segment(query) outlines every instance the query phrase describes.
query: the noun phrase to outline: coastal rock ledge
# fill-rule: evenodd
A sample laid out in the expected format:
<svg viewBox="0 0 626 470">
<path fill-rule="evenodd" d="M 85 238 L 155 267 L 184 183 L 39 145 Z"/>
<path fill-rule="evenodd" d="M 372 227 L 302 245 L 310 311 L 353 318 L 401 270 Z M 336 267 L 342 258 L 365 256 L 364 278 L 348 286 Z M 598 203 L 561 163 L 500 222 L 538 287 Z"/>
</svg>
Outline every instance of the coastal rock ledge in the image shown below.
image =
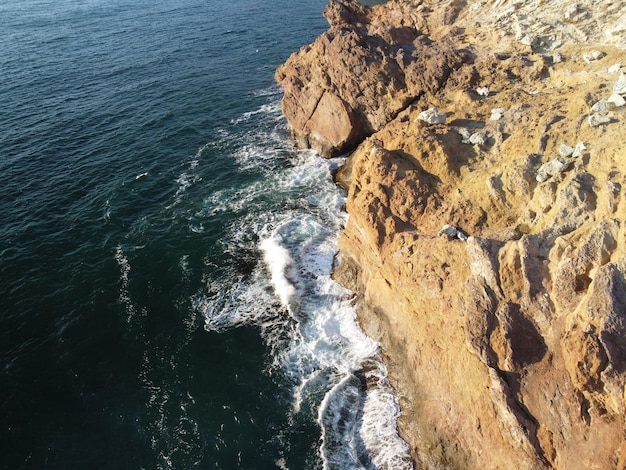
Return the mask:
<svg viewBox="0 0 626 470">
<path fill-rule="evenodd" d="M 350 216 L 340 239 L 335 278 L 353 291 L 360 322 L 366 333 L 380 342 L 402 409 L 398 430 L 409 445 L 417 469 L 626 469 L 626 147 L 626 15 L 622 2 L 606 0 L 591 2 L 523 0 L 394 0 L 368 8 L 352 0 L 332 1 L 324 13 L 331 27 L 312 44 L 295 53 L 275 74 L 285 93 L 282 106 L 296 142 L 328 157 L 352 151 L 336 178 L 348 191 L 347 210 Z"/>
</svg>

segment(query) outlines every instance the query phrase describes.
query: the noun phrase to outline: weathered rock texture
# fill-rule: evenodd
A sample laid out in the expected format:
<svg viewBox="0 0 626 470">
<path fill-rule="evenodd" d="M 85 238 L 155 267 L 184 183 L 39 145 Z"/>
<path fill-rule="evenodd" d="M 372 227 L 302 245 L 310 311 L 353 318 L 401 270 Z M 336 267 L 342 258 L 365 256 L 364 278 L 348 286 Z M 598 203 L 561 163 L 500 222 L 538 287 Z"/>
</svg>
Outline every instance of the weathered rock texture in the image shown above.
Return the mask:
<svg viewBox="0 0 626 470">
<path fill-rule="evenodd" d="M 593 127 L 588 121 L 593 104 L 612 95 L 621 73 L 613 64 L 626 64 L 626 14 L 620 2 L 598 1 L 591 8 L 571 1 L 484 1 L 470 4 L 462 0 L 436 2 L 395 0 L 369 10 L 349 0 L 331 3 L 326 12 L 331 30 L 293 56 L 276 74 L 285 91 L 283 109 L 297 139 L 327 155 L 342 152 L 360 143 L 337 177 L 348 190 L 349 221 L 341 237 L 336 278 L 357 293 L 359 317 L 365 331 L 380 342 L 401 401 L 400 431 L 411 447 L 417 468 L 543 469 L 626 468 L 626 312 L 626 109 L 622 106 L 604 110 L 605 123 Z M 428 124 L 417 117 L 432 106 L 447 117 L 442 124 Z M 470 236 L 466 241 L 437 235 L 446 223 Z M 562 144 L 573 147 L 584 142 L 581 156 L 559 155 Z M 537 178 L 541 166 L 559 157 L 562 164 Z"/>
<path fill-rule="evenodd" d="M 325 15 L 331 26 L 314 44 L 303 48 L 277 70 L 276 78 L 285 91 L 282 107 L 295 139 L 301 146 L 313 148 L 323 155 L 333 156 L 351 149 L 365 137 L 380 129 L 410 104 L 426 93 L 433 93 L 445 82 L 451 71 L 462 63 L 463 57 L 444 41 L 434 44 L 418 40 L 418 31 L 413 27 L 403 26 L 400 18 L 386 17 L 383 23 L 369 10 L 355 2 L 344 3 L 332 2 L 326 10 Z"/>
</svg>

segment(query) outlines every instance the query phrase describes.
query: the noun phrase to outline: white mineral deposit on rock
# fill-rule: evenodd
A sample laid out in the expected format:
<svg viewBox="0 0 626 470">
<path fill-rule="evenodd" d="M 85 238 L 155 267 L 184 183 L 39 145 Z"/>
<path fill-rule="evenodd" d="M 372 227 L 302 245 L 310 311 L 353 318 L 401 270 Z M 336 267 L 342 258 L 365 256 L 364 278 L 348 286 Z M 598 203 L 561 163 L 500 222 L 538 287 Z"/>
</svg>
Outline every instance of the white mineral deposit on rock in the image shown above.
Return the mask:
<svg viewBox="0 0 626 470">
<path fill-rule="evenodd" d="M 501 175 L 491 175 L 487 178 L 486 183 L 490 196 L 496 200 L 501 201 L 504 199 L 504 194 L 501 188 L 502 184 Z"/>
<path fill-rule="evenodd" d="M 564 19 L 567 20 L 571 20 L 575 17 L 579 10 L 578 9 L 578 5 L 574 4 L 568 6 L 564 13 Z"/>
<path fill-rule="evenodd" d="M 590 63 L 592 62 L 600 59 L 606 55 L 604 52 L 597 50 L 593 50 L 588 52 L 583 55 L 583 60 L 584 58 L 585 62 Z"/>
<path fill-rule="evenodd" d="M 574 148 L 565 144 L 562 144 L 559 148 L 559 155 L 563 157 L 567 157 L 571 156 L 574 152 Z"/>
<path fill-rule="evenodd" d="M 368 11 L 356 0 L 330 1 L 326 16 L 333 30 L 277 76 L 284 85 L 288 120 L 308 140 L 324 130 L 332 139 L 337 132 L 335 112 L 341 112 L 346 130 L 359 128 L 361 119 L 372 138 L 345 136 L 357 147 L 343 171 L 342 185 L 348 189 L 346 206 L 350 215 L 340 238 L 336 278 L 363 297 L 358 318 L 390 359 L 389 376 L 402 399 L 398 426 L 416 456 L 415 469 L 427 462 L 446 462 L 445 468 L 559 469 L 618 468 L 626 461 L 624 386 L 626 379 L 626 322 L 624 315 L 626 239 L 623 235 L 626 216 L 624 157 L 626 105 L 617 106 L 626 96 L 624 0 L 544 0 L 392 1 Z M 418 114 L 433 105 L 448 111 L 444 124 L 419 123 Z M 473 133 L 486 133 L 488 148 L 470 145 Z M 610 104 L 605 115 L 589 110 L 600 98 Z M 607 55 L 585 61 L 582 54 L 596 49 Z M 544 42 L 535 51 L 519 42 L 532 43 L 533 34 Z M 493 108 L 504 107 L 502 120 L 489 120 Z M 438 398 L 424 408 L 423 396 Z M 509 372 L 516 378 L 512 387 L 506 384 Z M 434 321 L 433 312 L 446 312 Z"/>
<path fill-rule="evenodd" d="M 615 94 L 624 95 L 626 94 L 626 76 L 622 72 L 617 82 L 614 87 L 614 92 Z"/>
<path fill-rule="evenodd" d="M 438 233 L 438 236 L 441 237 L 442 235 L 446 235 L 451 238 L 452 238 L 456 237 L 457 233 L 458 232 L 456 228 L 448 224 L 445 224 Z"/>
<path fill-rule="evenodd" d="M 611 106 L 609 102 L 606 100 L 601 100 L 597 102 L 591 107 L 591 112 L 593 113 L 597 113 L 604 114 L 611 110 Z"/>
<path fill-rule="evenodd" d="M 538 37 L 531 34 L 526 34 L 522 36 L 522 38 L 518 41 L 522 44 L 530 47 L 534 49 L 534 48 L 538 47 L 542 44 L 542 40 Z"/>
<path fill-rule="evenodd" d="M 540 167 L 536 176 L 536 180 L 539 182 L 543 182 L 551 177 L 561 173 L 567 169 L 570 164 L 570 161 L 562 157 L 558 157 L 544 164 Z"/>
<path fill-rule="evenodd" d="M 438 233 L 439 237 L 446 235 L 450 239 L 457 238 L 465 242 L 468 238 L 468 235 L 460 229 L 457 228 L 446 223 Z"/>
<path fill-rule="evenodd" d="M 496 121 L 501 120 L 503 116 L 505 111 L 504 108 L 495 108 L 491 110 L 491 113 L 490 120 Z"/>
<path fill-rule="evenodd" d="M 457 132 L 462 138 L 462 143 L 469 143 L 469 140 L 471 136 L 471 132 L 466 128 L 459 128 L 458 127 Z"/>
<path fill-rule="evenodd" d="M 576 144 L 576 145 L 573 151 L 572 155 L 575 159 L 583 155 L 584 150 L 586 150 L 586 145 L 581 141 Z"/>
<path fill-rule="evenodd" d="M 609 194 L 608 201 L 608 208 L 609 212 L 614 213 L 617 209 L 619 202 L 619 197 L 621 189 L 621 185 L 613 181 L 608 181 L 607 184 Z"/>
<path fill-rule="evenodd" d="M 468 142 L 474 145 L 480 145 L 478 146 L 484 145 L 487 141 L 486 135 L 484 133 L 476 132 L 471 135 Z"/>
<path fill-rule="evenodd" d="M 597 114 L 593 114 L 588 117 L 588 122 L 591 127 L 597 127 L 601 125 L 606 124 L 611 122 L 610 118 L 601 114 L 595 113 Z"/>
<path fill-rule="evenodd" d="M 620 95 L 616 93 L 613 93 L 606 101 L 609 103 L 615 106 L 616 108 L 624 106 L 626 104 L 626 100 Z"/>
<path fill-rule="evenodd" d="M 607 72 L 610 74 L 619 72 L 621 68 L 621 64 L 619 63 L 617 63 L 607 68 Z"/>
<path fill-rule="evenodd" d="M 517 41 L 521 40 L 524 34 L 523 31 L 522 27 L 519 21 L 519 17 L 516 13 L 510 16 L 512 21 L 514 31 L 515 33 L 515 38 Z"/>
<path fill-rule="evenodd" d="M 446 114 L 439 114 L 436 106 L 422 112 L 418 115 L 418 119 L 427 123 L 431 125 L 434 124 L 441 124 L 445 122 L 446 118 Z"/>
<path fill-rule="evenodd" d="M 480 87 L 475 90 L 478 95 L 481 96 L 485 96 L 483 97 L 489 96 L 490 92 L 488 87 Z"/>
</svg>

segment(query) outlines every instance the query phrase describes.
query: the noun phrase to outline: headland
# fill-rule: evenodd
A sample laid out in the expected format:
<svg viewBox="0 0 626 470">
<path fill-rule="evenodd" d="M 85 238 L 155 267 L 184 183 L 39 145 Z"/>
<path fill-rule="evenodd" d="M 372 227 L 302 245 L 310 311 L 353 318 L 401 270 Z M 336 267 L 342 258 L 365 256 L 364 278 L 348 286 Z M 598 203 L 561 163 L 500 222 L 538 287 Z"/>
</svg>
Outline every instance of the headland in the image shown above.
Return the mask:
<svg viewBox="0 0 626 470">
<path fill-rule="evenodd" d="M 625 418 L 626 366 L 626 85 L 626 14 L 620 1 L 599 0 L 592 5 L 568 0 L 479 0 L 394 0 L 367 8 L 353 0 L 332 1 L 324 13 L 331 27 L 312 44 L 293 54 L 275 75 L 284 90 L 283 110 L 297 143 L 329 156 L 352 152 L 336 178 L 348 190 L 348 223 L 341 235 L 335 279 L 355 292 L 361 326 L 380 343 L 401 403 L 400 433 L 411 447 L 416 468 L 527 469 L 625 468 L 626 464 Z"/>
</svg>

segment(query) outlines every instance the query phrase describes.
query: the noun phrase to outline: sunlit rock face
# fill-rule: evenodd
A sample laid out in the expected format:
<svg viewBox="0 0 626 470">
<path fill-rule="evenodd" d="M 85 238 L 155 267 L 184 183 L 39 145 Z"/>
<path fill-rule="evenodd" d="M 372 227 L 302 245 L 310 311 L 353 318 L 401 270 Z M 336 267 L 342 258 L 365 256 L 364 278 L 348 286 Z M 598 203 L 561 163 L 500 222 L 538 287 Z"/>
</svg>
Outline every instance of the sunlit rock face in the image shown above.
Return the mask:
<svg viewBox="0 0 626 470">
<path fill-rule="evenodd" d="M 458 53 L 445 41 L 435 44 L 425 41 L 415 28 L 403 25 L 402 18 L 381 6 L 371 11 L 355 1 L 333 2 L 326 8 L 325 15 L 330 24 L 330 29 L 309 46 L 304 47 L 277 70 L 276 78 L 285 91 L 282 108 L 294 137 L 300 146 L 314 149 L 325 156 L 333 156 L 351 150 L 367 136 L 380 129 L 396 117 L 398 113 L 426 93 L 434 93 L 445 81 L 451 72 L 462 63 L 462 55 Z"/>
<path fill-rule="evenodd" d="M 362 328 L 381 343 L 402 408 L 400 431 L 410 445 L 417 468 L 625 468 L 626 454 L 624 430 L 626 367 L 626 204 L 623 194 L 626 183 L 626 111 L 619 98 L 626 94 L 621 64 L 626 64 L 624 29 L 619 27 L 622 11 L 609 1 L 600 1 L 590 9 L 568 0 L 539 5 L 533 1 L 469 3 L 455 0 L 439 2 L 393 0 L 370 9 L 352 1 L 332 2 L 325 14 L 332 26 L 315 43 L 294 54 L 276 74 L 285 91 L 283 110 L 298 143 L 330 156 L 355 148 L 336 178 L 348 191 L 348 222 L 341 236 L 335 278 L 354 291 Z M 424 119 L 424 112 L 436 108 L 434 119 Z"/>
</svg>

